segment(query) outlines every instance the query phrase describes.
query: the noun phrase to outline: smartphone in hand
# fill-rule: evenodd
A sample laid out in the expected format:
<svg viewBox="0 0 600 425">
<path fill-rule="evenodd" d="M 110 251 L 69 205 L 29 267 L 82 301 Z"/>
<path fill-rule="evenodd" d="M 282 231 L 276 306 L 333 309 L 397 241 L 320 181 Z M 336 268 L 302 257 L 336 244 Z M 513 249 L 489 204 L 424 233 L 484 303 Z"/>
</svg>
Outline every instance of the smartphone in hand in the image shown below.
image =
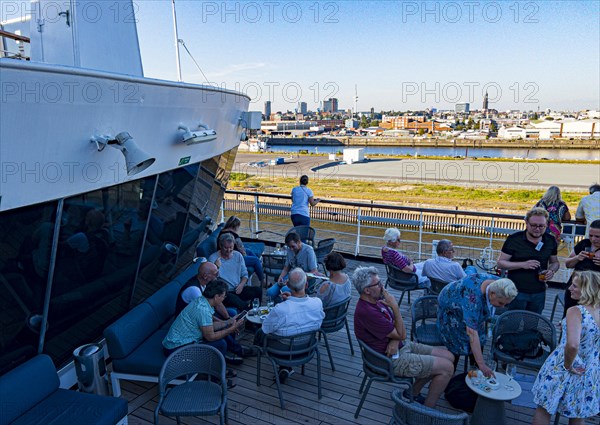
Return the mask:
<svg viewBox="0 0 600 425">
<path fill-rule="evenodd" d="M 248 311 L 244 310 L 236 316 L 236 320 L 238 321 L 245 320 L 246 318 L 247 312 Z"/>
</svg>

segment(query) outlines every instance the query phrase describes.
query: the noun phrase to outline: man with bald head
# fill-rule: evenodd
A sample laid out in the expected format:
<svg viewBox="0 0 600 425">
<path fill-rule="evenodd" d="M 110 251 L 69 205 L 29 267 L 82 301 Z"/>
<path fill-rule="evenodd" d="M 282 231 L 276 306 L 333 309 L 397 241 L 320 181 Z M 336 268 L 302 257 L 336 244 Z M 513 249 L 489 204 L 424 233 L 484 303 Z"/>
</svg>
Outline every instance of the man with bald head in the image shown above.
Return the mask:
<svg viewBox="0 0 600 425">
<path fill-rule="evenodd" d="M 182 287 L 177 297 L 176 308 L 176 315 L 179 315 L 184 308 L 192 301 L 202 296 L 207 284 L 212 281 L 218 278 L 219 272 L 217 266 L 213 263 L 206 261 L 199 266 L 196 278 L 189 281 Z M 256 351 L 250 348 L 240 345 L 232 334 L 225 337 L 229 351 L 243 357 L 247 357 L 256 355 Z M 231 308 L 227 308 L 221 303 L 215 307 L 214 321 L 226 321 L 233 322 L 233 318 L 237 313 L 235 309 Z M 241 359 L 235 356 L 226 356 L 226 361 L 230 364 L 241 364 Z"/>
</svg>

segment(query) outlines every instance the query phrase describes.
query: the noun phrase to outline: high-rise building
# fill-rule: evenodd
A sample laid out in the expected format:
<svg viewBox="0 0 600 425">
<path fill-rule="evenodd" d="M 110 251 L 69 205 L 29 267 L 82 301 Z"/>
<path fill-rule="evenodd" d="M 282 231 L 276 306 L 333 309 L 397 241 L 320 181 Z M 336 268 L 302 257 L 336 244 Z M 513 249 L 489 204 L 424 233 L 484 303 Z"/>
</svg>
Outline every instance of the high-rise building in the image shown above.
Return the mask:
<svg viewBox="0 0 600 425">
<path fill-rule="evenodd" d="M 305 115 L 307 114 L 307 103 L 305 102 L 299 102 L 298 107 L 298 111 L 300 114 Z"/>
<path fill-rule="evenodd" d="M 334 113 L 338 111 L 338 99 L 336 98 L 329 98 L 328 100 L 324 100 L 323 103 L 323 111 L 325 112 Z"/>
<path fill-rule="evenodd" d="M 483 110 L 486 110 L 486 112 L 489 108 L 489 100 L 487 91 L 486 91 L 483 102 Z"/>
<path fill-rule="evenodd" d="M 264 112 L 265 118 L 266 120 L 270 120 L 271 112 L 271 101 L 265 101 L 264 108 Z"/>
<path fill-rule="evenodd" d="M 470 103 L 457 103 L 455 106 L 455 112 L 458 113 L 469 113 L 470 111 Z"/>
</svg>

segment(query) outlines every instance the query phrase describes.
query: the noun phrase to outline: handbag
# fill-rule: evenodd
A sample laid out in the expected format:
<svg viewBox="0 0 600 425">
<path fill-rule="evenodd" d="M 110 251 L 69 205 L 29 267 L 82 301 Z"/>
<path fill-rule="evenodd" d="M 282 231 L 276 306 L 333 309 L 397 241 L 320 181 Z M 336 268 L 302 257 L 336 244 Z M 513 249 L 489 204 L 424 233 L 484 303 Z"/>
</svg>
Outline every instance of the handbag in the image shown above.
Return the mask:
<svg viewBox="0 0 600 425">
<path fill-rule="evenodd" d="M 445 390 L 445 397 L 452 407 L 462 410 L 471 414 L 474 410 L 478 395 L 468 387 L 465 380 L 468 373 L 461 373 L 451 378 Z"/>
</svg>

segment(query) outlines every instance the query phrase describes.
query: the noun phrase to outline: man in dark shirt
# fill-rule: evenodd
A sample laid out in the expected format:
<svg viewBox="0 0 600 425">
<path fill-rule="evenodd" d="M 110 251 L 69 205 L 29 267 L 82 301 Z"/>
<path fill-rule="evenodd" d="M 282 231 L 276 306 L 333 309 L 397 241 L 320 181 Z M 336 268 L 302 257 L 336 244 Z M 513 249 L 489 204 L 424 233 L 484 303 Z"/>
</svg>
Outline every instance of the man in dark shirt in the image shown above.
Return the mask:
<svg viewBox="0 0 600 425">
<path fill-rule="evenodd" d="M 431 381 L 427 397 L 423 404 L 433 408 L 452 376 L 454 371 L 453 361 L 455 357 L 446 349 L 413 342 L 406 339 L 406 329 L 396 300 L 393 295 L 385 290 L 374 267 L 358 267 L 352 277 L 352 281 L 360 296 L 356 306 L 354 317 L 354 328 L 356 337 L 376 351 L 391 358 L 394 366 L 394 371 L 397 376 L 408 377 L 415 377 L 413 389 L 416 396 L 427 382 Z"/>
<path fill-rule="evenodd" d="M 518 296 L 507 306 L 511 310 L 527 310 L 541 314 L 544 308 L 547 285 L 546 282 L 552 278 L 560 266 L 557 256 L 557 244 L 555 238 L 545 232 L 548 220 L 548 212 L 542 208 L 533 208 L 525 216 L 526 230 L 513 233 L 512 235 L 508 236 L 502 248 L 497 264 L 499 268 L 508 270 L 508 278 L 514 282 L 519 292 Z"/>
<path fill-rule="evenodd" d="M 600 220 L 594 220 L 589 227 L 589 238 L 581 240 L 578 244 L 575 245 L 573 251 L 565 262 L 566 268 L 572 268 L 578 271 L 590 270 L 600 272 Z M 570 291 L 566 288 L 564 298 L 564 317 L 568 308 L 577 305 L 577 300 L 571 299 Z M 572 274 L 567 284 L 567 288 L 571 284 L 574 274 Z"/>
</svg>

